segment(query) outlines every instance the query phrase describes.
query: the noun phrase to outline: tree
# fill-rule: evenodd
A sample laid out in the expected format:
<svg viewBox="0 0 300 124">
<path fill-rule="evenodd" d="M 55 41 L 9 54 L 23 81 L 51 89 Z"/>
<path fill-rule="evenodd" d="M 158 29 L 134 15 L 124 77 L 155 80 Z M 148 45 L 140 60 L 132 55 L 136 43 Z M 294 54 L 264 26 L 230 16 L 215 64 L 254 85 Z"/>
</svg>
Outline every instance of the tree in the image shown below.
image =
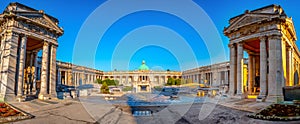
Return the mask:
<svg viewBox="0 0 300 124">
<path fill-rule="evenodd" d="M 176 79 L 175 81 L 175 85 L 181 85 L 181 79 Z"/>
<path fill-rule="evenodd" d="M 103 82 L 101 87 L 101 91 L 102 93 L 107 94 L 109 93 L 109 88 L 107 84 L 105 83 L 107 82 Z"/>
<path fill-rule="evenodd" d="M 119 85 L 119 81 L 117 80 L 106 79 L 102 81 L 101 82 L 101 83 L 106 82 L 107 85 L 110 86 L 114 86 L 112 85 L 117 86 Z"/>
<path fill-rule="evenodd" d="M 168 78 L 166 86 L 167 85 L 175 85 L 175 80 L 172 78 Z"/>
<path fill-rule="evenodd" d="M 102 80 L 100 79 L 96 79 L 95 83 L 100 84 L 102 84 Z"/>
</svg>

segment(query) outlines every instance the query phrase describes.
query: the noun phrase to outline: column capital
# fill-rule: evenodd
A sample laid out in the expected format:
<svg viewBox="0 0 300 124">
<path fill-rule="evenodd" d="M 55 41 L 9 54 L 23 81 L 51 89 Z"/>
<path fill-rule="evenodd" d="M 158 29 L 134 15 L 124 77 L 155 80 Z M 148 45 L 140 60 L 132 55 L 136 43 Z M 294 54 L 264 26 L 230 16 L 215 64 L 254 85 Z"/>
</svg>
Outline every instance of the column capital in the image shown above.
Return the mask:
<svg viewBox="0 0 300 124">
<path fill-rule="evenodd" d="M 18 35 L 23 38 L 27 38 L 29 36 L 25 35 L 27 34 L 21 33 Z"/>
<path fill-rule="evenodd" d="M 229 49 L 230 48 L 233 48 L 237 45 L 233 43 L 232 44 L 228 44 Z"/>
<path fill-rule="evenodd" d="M 43 44 L 44 46 L 47 45 L 48 47 L 49 43 L 48 42 L 44 40 Z"/>
<path fill-rule="evenodd" d="M 239 42 L 238 45 L 240 47 L 244 45 L 244 43 L 243 42 Z"/>
<path fill-rule="evenodd" d="M 285 47 L 288 49 L 286 50 L 293 52 L 293 47 L 289 46 Z"/>
<path fill-rule="evenodd" d="M 264 41 L 265 42 L 267 38 L 267 36 L 262 36 L 260 37 L 259 38 L 260 42 Z"/>
<path fill-rule="evenodd" d="M 276 35 L 272 35 L 267 37 L 269 38 L 267 39 L 279 40 L 283 40 L 282 36 Z"/>
</svg>

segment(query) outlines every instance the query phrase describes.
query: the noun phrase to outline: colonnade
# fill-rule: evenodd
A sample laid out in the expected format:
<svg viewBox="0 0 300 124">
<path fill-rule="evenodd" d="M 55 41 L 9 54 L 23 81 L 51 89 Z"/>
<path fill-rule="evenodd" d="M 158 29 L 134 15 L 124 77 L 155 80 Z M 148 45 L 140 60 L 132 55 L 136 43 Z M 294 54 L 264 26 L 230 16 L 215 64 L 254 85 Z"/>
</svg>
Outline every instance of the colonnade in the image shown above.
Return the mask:
<svg viewBox="0 0 300 124">
<path fill-rule="evenodd" d="M 87 84 L 91 84 L 95 83 L 97 79 L 101 79 L 102 74 L 91 73 L 93 72 L 77 71 L 72 71 L 72 69 L 68 70 L 69 69 L 62 69 L 58 68 L 58 84 L 60 84 L 72 86 L 77 86 Z"/>
</svg>

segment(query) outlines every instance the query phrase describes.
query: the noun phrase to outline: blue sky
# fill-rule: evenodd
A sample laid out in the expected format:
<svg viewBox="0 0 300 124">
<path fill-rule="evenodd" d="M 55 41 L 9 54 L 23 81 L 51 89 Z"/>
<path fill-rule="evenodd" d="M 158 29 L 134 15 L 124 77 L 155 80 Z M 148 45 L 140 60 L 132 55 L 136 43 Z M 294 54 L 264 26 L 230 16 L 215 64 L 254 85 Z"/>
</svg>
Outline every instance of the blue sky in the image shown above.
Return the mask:
<svg viewBox="0 0 300 124">
<path fill-rule="evenodd" d="M 21 0 L 18 1 L 0 0 L 0 9 L 3 11 L 6 6 L 11 2 L 18 2 L 39 10 L 43 10 L 48 14 L 53 16 L 60 20 L 60 25 L 65 31 L 64 35 L 58 39 L 59 43 L 57 59 L 63 61 L 82 65 L 106 71 L 115 69 L 120 70 L 133 70 L 138 68 L 142 60 L 145 60 L 150 69 L 157 70 L 165 70 L 167 69 L 180 71 L 195 66 L 207 65 L 212 63 L 210 54 L 203 39 L 189 23 L 176 16 L 165 12 L 149 10 L 132 13 L 122 17 L 113 23 L 100 39 L 98 40 L 99 44 L 95 48 L 95 53 L 91 54 L 94 58 L 92 61 L 84 58 L 90 54 L 84 51 L 79 54 L 80 58 L 75 61 L 73 57 L 75 42 L 80 31 L 87 18 L 94 12 L 96 8 L 106 3 L 106 1 L 100 0 L 90 0 L 86 1 L 78 0 L 48 0 L 43 1 Z M 229 52 L 227 46 L 228 42 L 228 38 L 224 36 L 222 32 L 224 27 L 228 26 L 228 20 L 232 17 L 241 14 L 246 10 L 251 10 L 272 4 L 277 4 L 281 5 L 289 17 L 292 15 L 296 31 L 300 31 L 300 14 L 297 9 L 300 3 L 296 0 L 250 0 L 246 1 L 222 0 L 195 0 L 194 2 L 205 11 L 215 25 L 222 43 L 219 43 L 223 46 L 226 57 L 219 57 L 224 58 L 213 62 L 229 61 Z M 111 8 L 111 10 L 105 11 L 106 16 L 99 17 L 99 21 L 94 23 L 99 30 L 101 26 L 103 20 L 110 18 L 110 14 L 114 12 L 122 11 L 122 7 L 130 8 L 133 4 L 128 2 L 128 4 L 120 4 L 118 8 Z M 149 45 L 138 47 L 131 47 L 141 42 Z M 181 8 L 175 8 L 181 11 L 187 9 L 184 1 Z M 176 6 L 174 2 L 170 0 L 170 4 L 169 8 Z M 191 53 L 185 46 L 186 44 L 190 47 L 194 56 Z M 200 12 L 185 13 L 188 15 L 195 15 Z M 176 50 L 163 46 L 163 42 Z M 127 49 L 135 52 L 131 53 L 125 53 Z M 93 41 L 83 41 L 86 45 Z M 118 52 L 118 49 L 123 49 L 123 52 Z M 205 20 L 199 19 L 199 23 Z M 216 47 L 214 51 L 220 51 Z M 126 45 L 121 48 L 122 43 Z M 205 27 L 199 30 L 206 30 Z M 93 33 L 93 30 L 87 33 Z M 300 43 L 296 42 L 299 47 Z M 126 58 L 127 54 L 130 56 Z"/>
</svg>

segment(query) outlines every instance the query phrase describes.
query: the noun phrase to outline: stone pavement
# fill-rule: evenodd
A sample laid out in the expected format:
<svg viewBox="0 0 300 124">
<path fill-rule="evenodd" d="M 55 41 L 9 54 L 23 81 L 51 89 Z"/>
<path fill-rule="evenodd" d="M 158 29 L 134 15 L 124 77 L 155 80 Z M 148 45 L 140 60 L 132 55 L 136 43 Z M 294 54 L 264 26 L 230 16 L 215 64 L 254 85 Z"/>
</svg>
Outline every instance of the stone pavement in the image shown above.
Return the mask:
<svg viewBox="0 0 300 124">
<path fill-rule="evenodd" d="M 52 100 L 42 101 L 37 99 L 31 101 L 21 102 L 17 102 L 9 103 L 14 106 L 26 112 L 31 114 L 36 117 L 32 119 L 14 122 L 14 123 L 19 124 L 42 124 L 40 123 L 47 124 L 65 124 L 96 123 L 104 124 L 111 123 L 126 124 L 131 123 L 129 124 L 134 124 L 135 122 L 134 118 L 130 114 L 122 112 L 122 110 L 103 101 L 99 103 L 91 101 L 69 100 Z"/>
<path fill-rule="evenodd" d="M 125 107 L 117 107 L 108 103 L 100 97 L 84 97 L 77 100 L 51 100 L 47 101 L 35 100 L 24 102 L 20 102 L 9 103 L 35 116 L 35 118 L 16 122 L 13 123 L 22 124 L 41 124 L 39 123 L 48 124 L 73 124 L 87 123 L 110 124 L 136 124 L 134 123 L 143 124 L 174 124 L 172 123 L 181 124 L 214 123 L 287 123 L 285 122 L 276 122 L 260 120 L 249 118 L 245 115 L 258 111 L 271 103 L 258 103 L 251 99 L 237 100 L 239 99 L 225 99 L 219 100 L 219 105 L 214 105 L 212 111 L 206 110 L 205 109 L 207 106 L 204 105 L 211 105 L 211 103 L 195 103 L 189 106 L 185 105 L 170 105 L 166 107 L 162 107 L 159 111 L 157 111 L 150 116 L 132 116 L 131 112 Z M 199 119 L 204 113 L 208 115 L 205 119 Z M 295 121 L 293 122 L 287 122 L 290 123 L 300 123 Z"/>
<path fill-rule="evenodd" d="M 268 106 L 272 104 L 271 102 L 256 102 L 256 99 L 240 99 L 228 98 L 226 99 L 222 99 L 217 103 L 220 105 L 231 108 L 243 111 L 251 112 L 254 113 L 259 111 Z"/>
</svg>

